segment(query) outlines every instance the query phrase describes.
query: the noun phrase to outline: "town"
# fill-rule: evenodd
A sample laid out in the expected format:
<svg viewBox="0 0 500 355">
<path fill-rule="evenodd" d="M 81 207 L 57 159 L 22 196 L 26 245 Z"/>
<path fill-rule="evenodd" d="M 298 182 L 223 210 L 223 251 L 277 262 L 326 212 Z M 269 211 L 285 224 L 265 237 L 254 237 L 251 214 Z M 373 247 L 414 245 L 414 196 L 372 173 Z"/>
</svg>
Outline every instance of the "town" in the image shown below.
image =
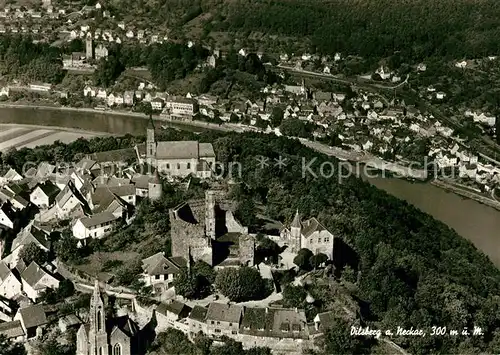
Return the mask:
<svg viewBox="0 0 500 355">
<path fill-rule="evenodd" d="M 0 107 L 44 109 L 132 117 L 148 126 L 140 136 L 88 136 L 63 142 L 51 139 L 48 130 L 19 136 L 14 131 L 3 131 L 0 178 L 0 349 L 14 355 L 102 355 L 225 354 L 270 355 L 329 354 L 348 346 L 347 353 L 383 353 L 406 354 L 406 347 L 418 346 L 401 337 L 394 339 L 376 330 L 363 342 L 348 331 L 404 322 L 389 309 L 417 288 L 424 255 L 439 260 L 468 254 L 469 250 L 431 251 L 411 239 L 423 229 L 447 248 L 454 247 L 445 230 L 424 219 L 416 221 L 378 206 L 385 197 L 372 204 L 366 187 L 356 184 L 360 192 L 319 186 L 305 178 L 294 196 L 290 193 L 298 176 L 293 166 L 257 167 L 256 153 L 267 154 L 276 161 L 296 159 L 292 149 L 321 154 L 323 158 L 369 168 L 378 175 L 425 182 L 500 210 L 499 108 L 500 96 L 485 99 L 482 93 L 458 89 L 461 81 L 490 83 L 485 73 L 496 73 L 500 60 L 493 55 L 410 65 L 393 60 L 367 64 L 360 57 L 346 53 L 322 56 L 314 51 L 261 48 L 249 42 L 228 45 L 179 34 L 175 28 L 122 15 L 115 4 L 91 1 L 83 4 L 46 0 L 36 4 L 5 4 L 0 10 Z M 407 258 L 388 248 L 397 236 L 408 232 L 407 247 L 419 250 Z M 436 294 L 453 295 L 469 292 L 464 289 L 427 289 L 398 310 Z M 387 222 L 387 229 L 380 233 L 366 221 L 373 217 L 379 225 L 384 217 L 409 227 L 404 233 Z M 218 171 L 242 157 L 247 158 L 239 177 Z M 200 128 L 206 133 L 179 133 L 174 124 Z M 430 313 L 407 312 L 415 323 Z M 382 296 L 395 283 L 390 302 Z M 245 137 L 241 146 L 236 146 L 236 132 Z M 202 11 L 185 14 L 187 23 Z M 413 323 L 401 323 L 401 329 L 413 329 Z M 484 314 L 489 314 L 495 305 L 486 304 Z"/>
<path fill-rule="evenodd" d="M 431 69 L 424 62 L 403 72 L 381 65 L 370 75 L 360 75 L 354 80 L 336 73 L 352 59 L 338 52 L 332 57 L 307 54 L 297 55 L 281 53 L 276 55 L 241 48 L 235 53 L 204 46 L 202 51 L 194 41 L 182 42 L 169 40 L 168 35 L 137 28 L 122 21 L 115 21 L 100 2 L 76 12 L 68 8 L 56 8 L 44 1 L 41 8 L 33 9 L 12 6 L 4 8 L 4 34 L 15 35 L 17 26 L 8 24 L 26 21 L 30 23 L 43 19 L 55 24 L 46 30 L 59 32 L 59 45 L 70 44 L 69 50 L 80 47 L 82 51 L 63 54 L 56 61 L 67 77 L 57 84 L 14 79 L 4 85 L 0 91 L 4 104 L 62 106 L 135 115 L 152 113 L 160 120 L 223 126 L 227 129 L 239 131 L 253 130 L 300 138 L 323 145 L 319 148 L 333 154 L 340 158 L 364 163 L 376 169 L 389 171 L 398 176 L 421 180 L 435 179 L 435 184 L 498 208 L 498 185 L 500 181 L 500 166 L 490 138 L 496 137 L 496 118 L 491 112 L 460 105 L 451 118 L 435 110 L 453 100 L 451 90 L 438 82 L 430 84 L 428 73 Z M 172 92 L 158 89 L 146 66 L 125 68 L 121 75 L 90 80 L 96 71 L 117 71 L 117 48 L 148 48 L 171 43 L 180 52 L 193 50 L 201 56 L 195 59 L 191 68 L 193 75 L 206 75 L 198 86 L 181 85 Z M 475 71 L 498 60 L 494 55 L 481 60 L 460 60 L 447 64 L 450 71 Z M 224 73 L 234 60 L 241 75 L 248 75 L 235 85 L 224 81 Z M 43 42 L 50 39 L 42 31 L 29 34 Z M 110 19 L 108 29 L 96 25 L 101 17 Z M 481 149 L 477 145 L 477 139 L 489 139 Z M 250 80 L 251 74 L 264 79 Z"/>
</svg>

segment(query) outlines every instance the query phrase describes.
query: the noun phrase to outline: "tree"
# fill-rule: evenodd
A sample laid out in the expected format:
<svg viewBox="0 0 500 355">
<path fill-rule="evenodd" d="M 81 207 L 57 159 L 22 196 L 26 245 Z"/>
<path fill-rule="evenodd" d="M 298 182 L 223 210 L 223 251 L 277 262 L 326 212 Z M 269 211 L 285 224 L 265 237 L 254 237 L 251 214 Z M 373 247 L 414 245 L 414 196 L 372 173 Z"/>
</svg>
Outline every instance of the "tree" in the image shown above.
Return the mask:
<svg viewBox="0 0 500 355">
<path fill-rule="evenodd" d="M 260 274 L 256 269 L 245 266 L 238 268 L 230 268 L 224 269 L 218 272 L 215 282 L 215 285 L 218 290 L 232 301 L 238 302 L 252 300 L 262 299 L 268 295 L 269 291 L 265 280 L 263 280 Z"/>
<path fill-rule="evenodd" d="M 296 286 L 289 284 L 284 287 L 283 292 L 283 303 L 285 307 L 289 307 L 294 308 L 294 307 L 303 308 L 305 304 L 307 293 L 303 286 Z"/>
<path fill-rule="evenodd" d="M 305 270 L 307 271 L 311 270 L 312 267 L 311 262 L 311 258 L 313 257 L 313 253 L 308 249 L 304 248 L 300 249 L 293 261 L 295 265 L 297 265 L 301 270 Z"/>
<path fill-rule="evenodd" d="M 165 332 L 160 333 L 155 341 L 154 348 L 159 349 L 161 354 L 178 355 L 195 355 L 195 348 L 185 333 L 177 329 L 172 328 L 168 328 Z"/>
<path fill-rule="evenodd" d="M 202 261 L 198 261 L 192 268 L 190 273 L 187 268 L 182 268 L 173 283 L 177 294 L 181 295 L 188 299 L 199 299 L 204 298 L 210 294 L 212 289 L 212 285 L 215 281 L 215 272 L 208 264 Z"/>
<path fill-rule="evenodd" d="M 317 268 L 328 261 L 328 257 L 326 254 L 322 253 L 318 253 L 318 254 L 312 256 L 310 260 L 310 265 L 311 263 L 312 267 L 316 269 Z"/>
<path fill-rule="evenodd" d="M 325 334 L 324 345 L 324 354 L 362 354 L 369 353 L 371 342 L 364 338 L 357 336 L 350 335 L 351 326 L 344 320 L 340 318 L 333 318 L 333 322 L 327 330 Z"/>
<path fill-rule="evenodd" d="M 70 261 L 74 262 L 80 259 L 80 255 L 81 251 L 77 248 L 77 240 L 67 233 L 63 233 L 62 237 L 56 242 L 55 250 L 58 258 L 65 262 Z"/>
<path fill-rule="evenodd" d="M 94 73 L 94 78 L 95 84 L 101 86 L 108 87 L 115 82 L 115 81 L 126 68 L 122 64 L 115 56 L 111 55 L 106 58 L 101 58 L 98 63 L 97 67 Z"/>
<path fill-rule="evenodd" d="M 243 199 L 239 202 L 238 206 L 235 212 L 235 216 L 243 225 L 247 226 L 251 226 L 255 224 L 257 220 L 255 204 L 252 198 L 248 197 Z"/>
<path fill-rule="evenodd" d="M 33 261 L 40 265 L 43 265 L 48 259 L 48 254 L 47 252 L 43 250 L 34 243 L 30 243 L 29 245 L 24 247 L 20 253 L 20 257 L 24 260 L 27 265 L 31 264 Z"/>
<path fill-rule="evenodd" d="M 357 277 L 356 273 L 353 269 L 353 268 L 348 265 L 346 265 L 342 271 L 341 276 L 342 279 L 348 282 L 352 283 L 356 283 L 357 281 Z"/>
<path fill-rule="evenodd" d="M 63 279 L 59 284 L 58 291 L 57 289 L 58 296 L 60 299 L 64 299 L 70 297 L 74 294 L 75 290 L 75 289 L 74 285 L 72 281 L 68 279 Z"/>
<path fill-rule="evenodd" d="M 272 108 L 272 112 L 270 118 L 271 123 L 272 127 L 279 127 L 281 124 L 283 120 L 284 116 L 284 111 L 279 107 L 276 106 Z"/>
<path fill-rule="evenodd" d="M 0 354 L 5 355 L 26 355 L 27 353 L 25 348 L 23 344 L 21 343 L 14 343 L 8 339 L 5 335 L 1 334 L 0 335 Z"/>
</svg>

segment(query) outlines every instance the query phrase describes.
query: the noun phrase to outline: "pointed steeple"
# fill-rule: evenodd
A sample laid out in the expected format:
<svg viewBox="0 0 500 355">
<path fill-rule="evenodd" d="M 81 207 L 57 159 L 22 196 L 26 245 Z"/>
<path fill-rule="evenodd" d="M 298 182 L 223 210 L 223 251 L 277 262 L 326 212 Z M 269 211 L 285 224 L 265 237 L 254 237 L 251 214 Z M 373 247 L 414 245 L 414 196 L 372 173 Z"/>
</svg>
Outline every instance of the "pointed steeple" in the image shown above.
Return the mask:
<svg viewBox="0 0 500 355">
<path fill-rule="evenodd" d="M 301 224 L 300 217 L 298 209 L 297 208 L 295 216 L 291 224 L 291 228 L 301 228 Z"/>
<path fill-rule="evenodd" d="M 153 130 L 155 129 L 154 124 L 151 113 L 149 116 L 148 125 L 147 129 L 153 129 Z"/>
</svg>

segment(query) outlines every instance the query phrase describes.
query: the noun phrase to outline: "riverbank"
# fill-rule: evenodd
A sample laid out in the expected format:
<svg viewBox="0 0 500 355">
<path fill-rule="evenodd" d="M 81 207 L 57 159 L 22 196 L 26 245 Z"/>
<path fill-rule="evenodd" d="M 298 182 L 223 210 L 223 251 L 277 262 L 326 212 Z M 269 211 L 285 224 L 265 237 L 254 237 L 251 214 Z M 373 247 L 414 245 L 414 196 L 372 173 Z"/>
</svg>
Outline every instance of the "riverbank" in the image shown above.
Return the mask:
<svg viewBox="0 0 500 355">
<path fill-rule="evenodd" d="M 476 201 L 500 211 L 500 202 L 486 196 L 481 195 L 480 193 L 464 187 L 452 182 L 445 181 L 437 179 L 431 180 L 431 184 L 447 191 L 452 192 L 460 196 Z"/>
</svg>

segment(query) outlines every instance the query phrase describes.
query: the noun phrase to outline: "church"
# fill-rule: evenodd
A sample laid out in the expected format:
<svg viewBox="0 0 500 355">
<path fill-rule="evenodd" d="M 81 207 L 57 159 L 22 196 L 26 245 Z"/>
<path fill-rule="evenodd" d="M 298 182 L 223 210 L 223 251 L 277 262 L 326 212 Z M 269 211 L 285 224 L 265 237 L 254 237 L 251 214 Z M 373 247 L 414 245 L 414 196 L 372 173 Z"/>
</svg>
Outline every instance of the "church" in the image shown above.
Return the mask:
<svg viewBox="0 0 500 355">
<path fill-rule="evenodd" d="M 106 313 L 103 300 L 100 293 L 98 281 L 96 279 L 90 306 L 89 319 L 87 324 L 82 324 L 77 333 L 77 346 L 76 355 L 136 355 L 138 347 L 138 339 L 139 327 L 127 316 L 118 317 L 111 319 L 106 319 Z"/>
<path fill-rule="evenodd" d="M 296 253 L 303 248 L 309 249 L 315 254 L 323 253 L 331 260 L 333 260 L 334 237 L 317 219 L 313 217 L 308 220 L 302 222 L 298 210 L 297 211 L 293 220 L 289 227 L 283 227 L 280 232 L 280 237 L 288 246 L 291 251 Z"/>
<path fill-rule="evenodd" d="M 147 164 L 155 168 L 162 173 L 172 176 L 183 177 L 193 174 L 195 176 L 202 178 L 210 178 L 212 175 L 212 170 L 215 165 L 215 155 L 213 147 L 211 143 L 200 143 L 197 141 L 156 141 L 155 136 L 155 127 L 151 118 L 147 128 L 147 136 L 146 143 L 137 145 L 135 148 L 138 160 L 140 164 Z"/>
</svg>

